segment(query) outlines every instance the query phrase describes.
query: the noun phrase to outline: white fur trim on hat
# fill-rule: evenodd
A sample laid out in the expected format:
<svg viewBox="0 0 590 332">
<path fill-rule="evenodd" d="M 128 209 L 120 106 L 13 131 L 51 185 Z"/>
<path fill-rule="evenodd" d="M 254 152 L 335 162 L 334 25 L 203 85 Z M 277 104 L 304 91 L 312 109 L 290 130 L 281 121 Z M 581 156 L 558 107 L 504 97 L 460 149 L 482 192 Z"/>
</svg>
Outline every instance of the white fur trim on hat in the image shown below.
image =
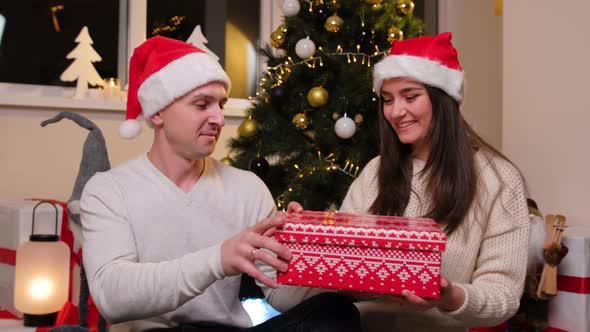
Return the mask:
<svg viewBox="0 0 590 332">
<path fill-rule="evenodd" d="M 149 76 L 141 85 L 138 90 L 138 98 L 142 108 L 142 114 L 146 119 L 163 109 L 175 100 L 196 88 L 211 82 L 218 81 L 226 85 L 228 95 L 231 86 L 230 79 L 217 61 L 208 54 L 200 52 L 194 52 L 179 58 L 169 63 L 157 72 Z"/>
<path fill-rule="evenodd" d="M 456 100 L 460 104 L 463 99 L 463 90 L 464 72 L 447 67 L 437 62 L 420 57 L 405 55 L 392 55 L 386 57 L 375 65 L 373 75 L 373 83 L 375 91 L 379 93 L 385 80 L 390 78 L 401 77 L 406 77 L 415 79 L 428 85 L 440 88 Z"/>
</svg>

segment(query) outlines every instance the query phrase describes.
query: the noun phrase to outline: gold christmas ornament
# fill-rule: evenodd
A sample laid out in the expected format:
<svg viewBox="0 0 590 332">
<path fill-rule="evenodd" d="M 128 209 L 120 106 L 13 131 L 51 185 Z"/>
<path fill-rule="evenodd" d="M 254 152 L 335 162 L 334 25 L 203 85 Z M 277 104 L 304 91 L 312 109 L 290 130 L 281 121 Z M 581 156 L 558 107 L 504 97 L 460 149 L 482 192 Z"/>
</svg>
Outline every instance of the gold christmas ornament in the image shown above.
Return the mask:
<svg viewBox="0 0 590 332">
<path fill-rule="evenodd" d="M 334 13 L 332 16 L 328 17 L 326 21 L 324 26 L 325 30 L 332 33 L 336 33 L 340 31 L 343 24 L 343 20 L 336 14 L 338 13 Z"/>
<path fill-rule="evenodd" d="M 398 12 L 402 15 L 413 15 L 414 5 L 413 1 L 409 0 L 398 0 L 396 4 L 396 8 Z"/>
<path fill-rule="evenodd" d="M 271 35 L 271 45 L 276 48 L 280 48 L 284 42 L 285 40 L 285 35 L 280 31 L 274 31 Z"/>
<path fill-rule="evenodd" d="M 391 43 L 395 40 L 403 40 L 403 31 L 399 30 L 397 27 L 393 26 L 389 28 L 387 32 L 388 38 L 387 38 L 390 43 Z"/>
<path fill-rule="evenodd" d="M 366 3 L 373 5 L 379 5 L 381 4 L 383 0 L 365 0 Z"/>
<path fill-rule="evenodd" d="M 327 104 L 329 98 L 329 94 L 328 93 L 323 87 L 319 86 L 320 87 L 315 87 L 313 88 L 308 92 L 307 99 L 308 102 L 312 107 L 317 108 L 321 107 Z"/>
<path fill-rule="evenodd" d="M 284 24 L 279 25 L 275 31 L 271 33 L 271 45 L 276 48 L 280 48 L 284 42 L 286 38 L 287 28 L 286 24 L 282 23 Z"/>
<path fill-rule="evenodd" d="M 305 113 L 299 113 L 295 115 L 292 120 L 293 125 L 298 129 L 304 130 L 307 129 L 308 125 L 309 125 L 309 121 Z"/>
<path fill-rule="evenodd" d="M 221 159 L 220 160 L 221 163 L 226 165 L 231 166 L 233 161 L 229 157 L 225 157 Z"/>
<path fill-rule="evenodd" d="M 329 0 L 327 4 L 329 10 L 334 11 L 338 10 L 340 7 L 340 3 L 339 5 L 338 0 Z"/>
<path fill-rule="evenodd" d="M 245 138 L 250 138 L 252 137 L 256 134 L 257 130 L 257 122 L 250 118 L 247 118 L 242 122 L 238 128 L 238 135 Z"/>
</svg>

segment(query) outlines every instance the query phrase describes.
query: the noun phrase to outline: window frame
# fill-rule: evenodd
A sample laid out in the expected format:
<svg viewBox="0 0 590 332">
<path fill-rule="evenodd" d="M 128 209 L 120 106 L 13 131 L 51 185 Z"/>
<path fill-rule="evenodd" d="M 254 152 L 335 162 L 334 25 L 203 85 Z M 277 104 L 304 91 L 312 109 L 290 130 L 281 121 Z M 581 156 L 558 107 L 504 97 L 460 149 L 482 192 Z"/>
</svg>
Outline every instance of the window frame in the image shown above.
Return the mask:
<svg viewBox="0 0 590 332">
<path fill-rule="evenodd" d="M 74 88 L 45 85 L 36 85 L 0 82 L 0 107 L 9 106 L 36 108 L 41 107 L 80 110 L 91 110 L 124 112 L 126 107 L 124 100 L 119 102 L 104 99 L 101 94 L 83 99 L 72 99 Z M 118 54 L 118 77 L 123 84 L 127 83 L 128 64 L 134 49 L 146 39 L 145 27 L 147 23 L 147 0 L 119 0 L 120 8 Z M 282 14 L 280 10 L 280 0 L 260 0 L 260 14 L 259 41 L 263 44 L 268 43 L 270 34 L 280 23 L 282 19 Z M 226 106 L 225 115 L 229 117 L 245 117 L 251 105 L 248 99 L 230 98 Z M 267 67 L 263 57 L 258 57 L 260 71 L 259 77 Z M 208 1 L 218 1 L 216 0 L 204 0 Z"/>
</svg>

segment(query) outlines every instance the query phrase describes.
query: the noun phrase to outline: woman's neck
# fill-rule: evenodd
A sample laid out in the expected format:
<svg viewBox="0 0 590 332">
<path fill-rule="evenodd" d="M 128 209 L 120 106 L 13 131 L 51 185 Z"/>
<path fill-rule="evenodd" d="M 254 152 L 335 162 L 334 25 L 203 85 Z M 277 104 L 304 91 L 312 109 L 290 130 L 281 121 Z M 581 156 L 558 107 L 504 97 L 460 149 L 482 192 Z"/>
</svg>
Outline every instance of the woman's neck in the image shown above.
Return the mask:
<svg viewBox="0 0 590 332">
<path fill-rule="evenodd" d="M 417 144 L 412 146 L 412 156 L 413 158 L 421 160 L 425 162 L 428 160 L 430 154 L 431 148 L 431 144 L 430 144 L 420 143 L 422 144 Z"/>
</svg>

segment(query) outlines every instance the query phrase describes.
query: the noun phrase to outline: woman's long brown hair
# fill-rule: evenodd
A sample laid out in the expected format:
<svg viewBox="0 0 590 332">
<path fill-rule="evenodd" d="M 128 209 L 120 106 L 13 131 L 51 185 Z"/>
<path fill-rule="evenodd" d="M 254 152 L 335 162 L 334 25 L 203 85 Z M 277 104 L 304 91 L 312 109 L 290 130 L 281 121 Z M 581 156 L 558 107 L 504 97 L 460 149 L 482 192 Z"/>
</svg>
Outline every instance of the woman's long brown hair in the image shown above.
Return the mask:
<svg viewBox="0 0 590 332">
<path fill-rule="evenodd" d="M 428 176 L 426 192 L 430 194 L 433 203 L 425 217 L 431 218 L 446 226 L 445 231 L 448 235 L 457 230 L 475 200 L 478 182 L 475 161 L 475 152 L 481 149 L 506 160 L 509 160 L 479 136 L 464 119 L 460 112 L 458 103 L 443 91 L 437 88 L 425 86 L 432 105 L 432 121 L 428 136 L 431 143 L 431 151 L 422 172 L 417 176 Z M 403 215 L 410 198 L 413 171 L 412 152 L 410 146 L 401 142 L 393 129 L 384 116 L 381 105 L 379 114 L 380 148 L 380 164 L 378 172 L 378 195 L 370 208 L 370 213 L 385 215 Z"/>
</svg>

